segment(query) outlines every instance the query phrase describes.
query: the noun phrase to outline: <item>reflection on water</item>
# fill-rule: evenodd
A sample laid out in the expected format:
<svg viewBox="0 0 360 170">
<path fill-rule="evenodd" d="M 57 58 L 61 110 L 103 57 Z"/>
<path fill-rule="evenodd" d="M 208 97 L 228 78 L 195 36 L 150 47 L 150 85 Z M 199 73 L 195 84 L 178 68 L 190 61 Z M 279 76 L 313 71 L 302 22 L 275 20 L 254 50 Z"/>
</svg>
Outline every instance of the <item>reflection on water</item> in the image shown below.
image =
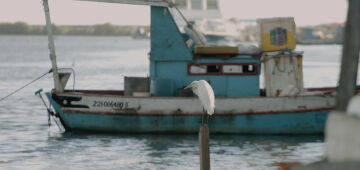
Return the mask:
<svg viewBox="0 0 360 170">
<path fill-rule="evenodd" d="M 198 139 L 197 135 L 124 135 L 102 134 L 83 134 L 65 133 L 47 138 L 48 147 L 43 150 L 48 150 L 51 155 L 57 158 L 56 162 L 60 163 L 63 162 L 65 166 L 82 168 L 87 161 L 93 162 L 89 168 L 97 169 L 103 166 L 111 169 L 124 168 L 146 169 L 150 167 L 154 167 L 154 169 L 198 169 L 199 166 Z M 322 159 L 322 136 L 251 136 L 229 135 L 212 135 L 210 140 L 211 160 L 212 169 L 237 169 L 241 168 L 256 169 L 277 169 L 275 162 L 290 161 L 314 162 L 313 161 Z M 72 159 L 68 158 L 70 152 Z M 104 165 L 102 161 L 108 162 Z M 53 151 L 62 151 L 55 153 Z"/>
<path fill-rule="evenodd" d="M 0 103 L 0 169 L 199 169 L 198 142 L 198 135 L 128 135 L 59 133 L 57 126 L 47 127 L 47 113 L 39 98 L 33 93 L 40 88 L 49 91 L 52 87 L 51 75 L 48 76 Z M 123 75 L 134 76 L 148 76 L 149 61 L 148 56 L 150 45 L 148 40 L 133 40 L 128 37 L 82 37 L 60 36 L 55 39 L 59 67 L 74 67 L 76 71 L 76 88 L 83 89 L 123 89 Z M 323 138 L 319 136 L 254 136 L 232 135 L 211 135 L 210 145 L 211 149 L 211 169 L 276 169 L 275 162 L 288 161 L 299 161 L 305 163 L 313 162 L 322 159 L 323 151 Z M 4 96 L 21 86 L 48 71 L 51 65 L 48 53 L 46 36 L 0 36 L 0 97 Z M 297 49 L 305 51 L 304 56 L 304 79 L 306 87 L 335 86 L 337 79 L 339 58 L 341 50 L 340 46 L 328 45 L 330 46 L 298 46 Z M 72 88 L 72 78 L 68 84 L 68 88 Z"/>
</svg>

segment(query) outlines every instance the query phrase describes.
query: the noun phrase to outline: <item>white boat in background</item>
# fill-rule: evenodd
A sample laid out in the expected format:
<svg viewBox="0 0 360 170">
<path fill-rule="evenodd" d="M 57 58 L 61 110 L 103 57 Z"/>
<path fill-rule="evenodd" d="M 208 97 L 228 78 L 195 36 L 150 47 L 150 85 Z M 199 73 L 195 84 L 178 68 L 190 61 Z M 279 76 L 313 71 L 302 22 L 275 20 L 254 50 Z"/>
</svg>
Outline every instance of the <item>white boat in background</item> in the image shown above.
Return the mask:
<svg viewBox="0 0 360 170">
<path fill-rule="evenodd" d="M 223 19 L 222 16 L 218 0 L 175 0 L 175 4 L 177 8 L 179 8 L 182 13 L 196 28 L 200 32 L 201 32 L 209 43 L 213 43 L 222 42 L 228 40 L 233 40 L 238 35 L 235 24 L 230 22 Z"/>
<path fill-rule="evenodd" d="M 175 0 L 175 4 L 181 11 L 186 18 L 192 21 L 196 20 L 209 19 L 218 19 L 222 17 L 219 6 L 219 1 L 217 0 Z"/>
<path fill-rule="evenodd" d="M 137 28 L 136 28 L 132 34 L 131 37 L 134 39 L 149 39 L 150 37 L 150 32 L 146 31 L 145 28 L 141 27 Z"/>
</svg>

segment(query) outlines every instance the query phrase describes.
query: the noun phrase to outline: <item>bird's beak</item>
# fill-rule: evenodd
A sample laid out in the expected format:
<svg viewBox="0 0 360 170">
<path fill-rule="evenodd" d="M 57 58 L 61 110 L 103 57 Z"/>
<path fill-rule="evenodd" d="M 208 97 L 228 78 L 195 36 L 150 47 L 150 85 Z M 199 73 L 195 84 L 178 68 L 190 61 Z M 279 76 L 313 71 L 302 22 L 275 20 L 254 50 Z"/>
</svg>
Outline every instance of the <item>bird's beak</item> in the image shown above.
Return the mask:
<svg viewBox="0 0 360 170">
<path fill-rule="evenodd" d="M 187 86 L 183 89 L 187 89 L 191 87 L 191 83 L 190 85 Z"/>
</svg>

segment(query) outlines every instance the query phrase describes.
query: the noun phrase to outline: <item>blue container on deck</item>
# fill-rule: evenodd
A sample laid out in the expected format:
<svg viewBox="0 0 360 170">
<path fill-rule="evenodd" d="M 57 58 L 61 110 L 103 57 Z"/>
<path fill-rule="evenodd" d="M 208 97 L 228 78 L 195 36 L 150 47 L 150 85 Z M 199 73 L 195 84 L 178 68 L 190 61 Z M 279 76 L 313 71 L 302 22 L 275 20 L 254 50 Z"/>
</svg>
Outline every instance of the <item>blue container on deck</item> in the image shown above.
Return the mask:
<svg viewBox="0 0 360 170">
<path fill-rule="evenodd" d="M 166 78 L 159 78 L 155 79 L 152 79 L 151 82 L 150 88 L 150 92 L 152 96 L 164 96 L 162 97 L 169 96 L 174 96 L 174 80 Z"/>
</svg>

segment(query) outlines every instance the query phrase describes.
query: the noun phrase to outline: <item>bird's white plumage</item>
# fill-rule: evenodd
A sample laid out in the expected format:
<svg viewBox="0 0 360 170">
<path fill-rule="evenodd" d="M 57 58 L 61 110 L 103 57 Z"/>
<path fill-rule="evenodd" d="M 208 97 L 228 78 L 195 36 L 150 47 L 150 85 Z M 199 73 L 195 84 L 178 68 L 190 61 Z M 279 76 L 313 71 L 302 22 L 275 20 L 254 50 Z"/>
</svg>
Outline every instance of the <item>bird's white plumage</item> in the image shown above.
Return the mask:
<svg viewBox="0 0 360 170">
<path fill-rule="evenodd" d="M 198 96 L 200 101 L 204 108 L 207 112 L 207 114 L 211 115 L 214 113 L 215 103 L 215 98 L 214 93 L 212 88 L 207 81 L 203 80 L 198 80 L 200 81 L 194 81 L 189 85 L 185 88 L 189 88 L 191 87 L 193 92 Z"/>
</svg>

